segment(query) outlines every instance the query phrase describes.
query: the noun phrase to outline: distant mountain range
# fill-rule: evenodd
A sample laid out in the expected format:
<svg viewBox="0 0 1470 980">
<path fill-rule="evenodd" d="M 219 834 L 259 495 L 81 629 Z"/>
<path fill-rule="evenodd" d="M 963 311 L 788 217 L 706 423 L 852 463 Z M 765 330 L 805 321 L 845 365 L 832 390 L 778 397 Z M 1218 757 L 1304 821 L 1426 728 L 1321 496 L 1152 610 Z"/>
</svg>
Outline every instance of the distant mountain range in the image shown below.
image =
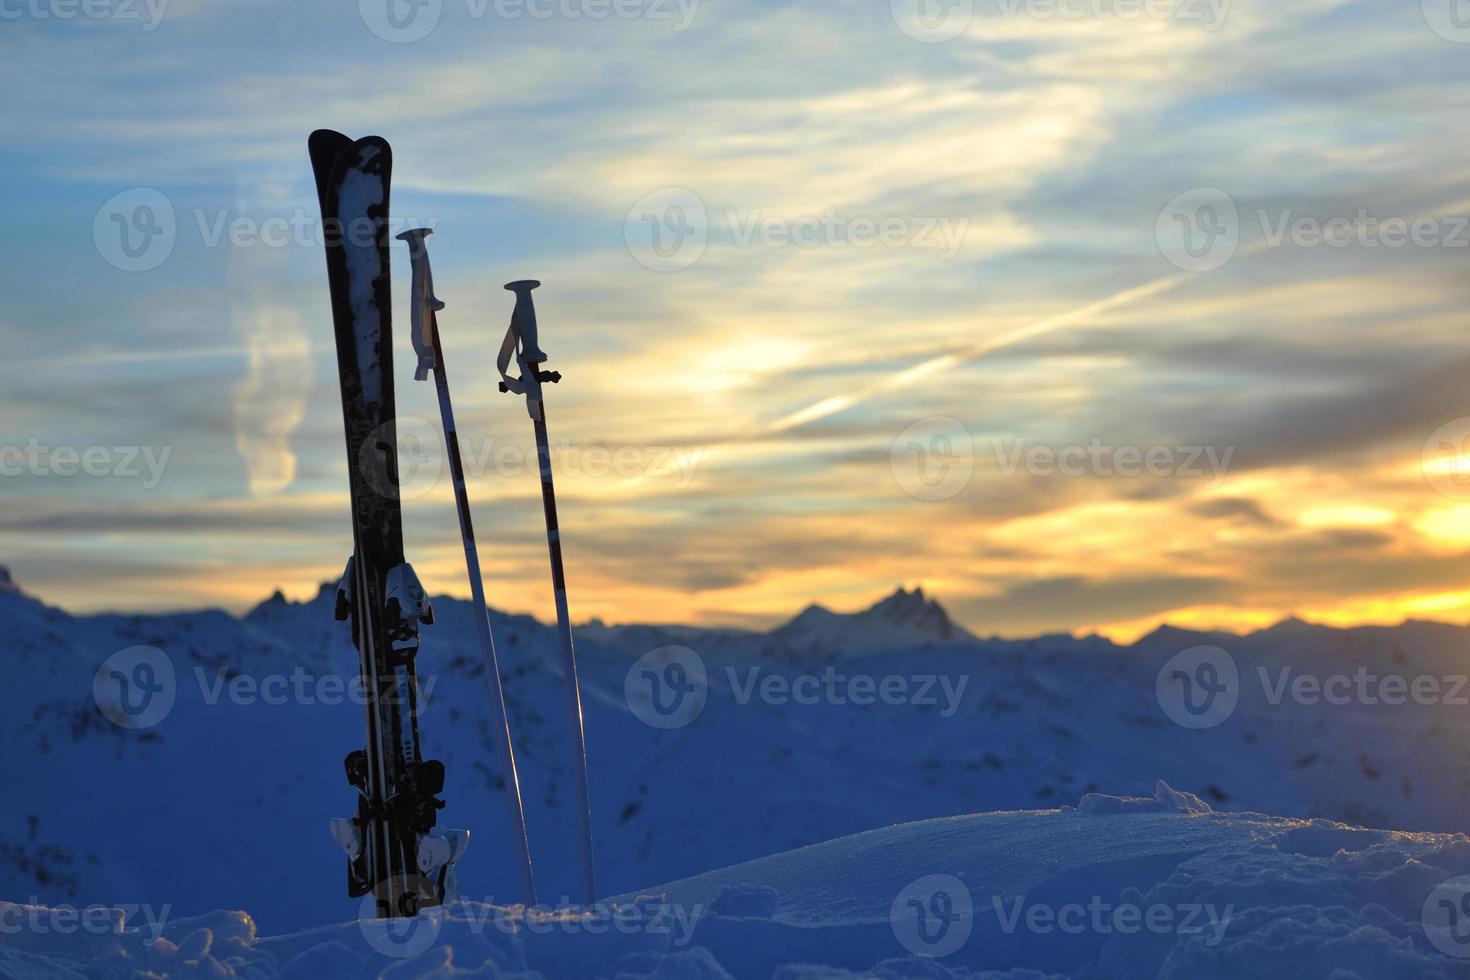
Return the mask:
<svg viewBox="0 0 1470 980">
<path fill-rule="evenodd" d="M 1149 795 L 1160 777 L 1220 808 L 1327 817 L 1392 829 L 1466 831 L 1470 786 L 1470 691 L 1451 689 L 1470 667 L 1470 629 L 1433 622 L 1339 630 L 1291 620 L 1245 637 L 1164 627 L 1126 647 L 1096 636 L 982 640 L 956 625 L 933 597 L 901 589 L 864 611 L 844 615 L 813 605 L 772 631 L 591 623 L 578 628 L 602 886 L 618 893 L 900 821 L 1000 809 L 1060 805 L 1091 791 Z M 362 740 L 361 706 L 331 695 L 357 673 L 346 628 L 332 619 L 330 589 L 303 603 L 275 595 L 242 617 L 215 610 L 159 615 L 75 615 L 44 605 L 0 571 L 1 656 L 9 669 L 0 694 L 0 725 L 7 743 L 7 805 L 0 813 L 0 897 L 24 900 L 173 903 L 182 912 L 247 907 L 275 930 L 351 917 L 341 860 L 325 822 L 352 810 L 341 759 Z M 443 824 L 475 832 L 460 878 L 473 898 L 514 898 L 514 878 L 469 603 L 441 596 L 422 653 L 425 752 L 448 766 Z M 554 630 L 530 617 L 492 612 L 544 896 L 573 893 L 575 854 Z M 121 728 L 108 671 L 93 693 L 100 665 L 139 645 L 160 651 L 172 680 L 172 706 L 154 725 Z M 691 655 L 705 681 L 698 709 L 659 718 L 649 707 L 679 692 L 660 689 L 665 664 Z M 1397 705 L 1361 695 L 1395 691 L 1394 676 L 1439 693 Z"/>
</svg>

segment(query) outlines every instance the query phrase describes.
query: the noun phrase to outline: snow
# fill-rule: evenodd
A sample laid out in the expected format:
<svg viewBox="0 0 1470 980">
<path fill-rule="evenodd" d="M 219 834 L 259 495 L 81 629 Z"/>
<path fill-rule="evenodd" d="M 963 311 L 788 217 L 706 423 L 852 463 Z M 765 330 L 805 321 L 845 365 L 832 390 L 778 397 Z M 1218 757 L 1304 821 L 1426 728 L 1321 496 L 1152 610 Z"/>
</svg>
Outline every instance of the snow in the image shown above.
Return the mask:
<svg viewBox="0 0 1470 980">
<path fill-rule="evenodd" d="M 1470 871 L 1470 838 L 1358 830 L 1335 823 L 1203 810 L 1162 784 L 1148 810 L 1137 806 L 976 814 L 892 826 L 772 856 L 610 900 L 594 909 L 534 910 L 466 901 L 398 923 L 363 919 L 265 937 L 248 914 L 223 911 L 165 922 L 156 941 L 150 928 L 108 926 L 74 933 L 54 929 L 62 910 L 29 908 L 32 926 L 0 948 L 0 971 L 15 977 L 124 974 L 135 968 L 163 977 L 403 978 L 468 974 L 503 977 L 734 978 L 957 977 L 1209 980 L 1247 977 L 1333 980 L 1465 977 L 1470 970 L 1470 944 L 1432 933 L 1425 900 Z M 912 923 L 943 893 L 955 914 L 938 928 L 915 930 Z M 0 922 L 20 922 L 18 907 L 0 904 Z"/>
<path fill-rule="evenodd" d="M 343 223 L 343 250 L 346 264 L 348 297 L 354 323 L 359 331 L 356 341 L 359 374 L 365 400 L 371 405 L 381 405 L 383 397 L 379 364 L 382 314 L 377 305 L 377 289 L 384 270 L 381 266 L 376 229 L 379 219 L 371 225 L 364 224 L 364 216 L 384 214 L 385 181 L 379 174 L 366 172 L 365 167 L 380 150 L 372 145 L 359 148 L 358 165 L 345 170 L 339 192 L 338 211 Z"/>
<path fill-rule="evenodd" d="M 381 955 L 364 934 L 325 822 L 352 810 L 341 758 L 361 741 L 362 708 L 348 696 L 357 666 L 346 630 L 333 620 L 330 587 L 307 603 L 275 595 L 242 618 L 217 610 L 160 615 L 71 615 L 25 593 L 6 575 L 0 597 L 12 683 L 0 688 L 0 733 L 6 738 L 6 806 L 0 809 L 0 897 L 34 909 L 129 907 L 129 932 L 98 941 L 52 928 L 0 934 L 0 976 L 100 974 L 125 964 L 173 976 L 224 968 L 259 976 L 420 975 L 447 955 L 458 970 L 493 959 L 502 975 L 813 976 L 1211 976 L 1470 977 L 1455 927 L 1470 907 L 1470 845 L 1460 836 L 1470 780 L 1470 713 L 1451 695 L 1470 653 L 1470 629 L 1435 623 L 1343 630 L 1292 622 L 1244 637 L 1165 628 L 1126 648 L 1096 637 L 984 641 L 955 628 L 933 598 L 904 589 L 862 613 L 808 612 L 769 632 L 635 624 L 579 628 L 600 881 L 617 898 L 601 920 L 656 895 L 674 912 L 700 912 L 686 946 L 665 935 L 564 912 L 527 914 L 513 904 L 517 888 L 470 604 L 440 597 L 422 649 L 425 754 L 448 766 L 442 825 L 475 832 L 459 873 L 465 906 L 440 913 L 439 934 L 414 958 Z M 577 864 L 555 630 L 528 617 L 493 613 L 543 900 L 576 893 Z M 1029 932 L 1025 915 L 1087 906 L 1092 901 L 1235 907 L 1219 943 L 1205 935 Z M 1173 724 L 1160 702 L 1159 679 L 1180 654 L 1203 645 L 1226 650 L 1241 681 L 1237 705 L 1213 726 L 1196 730 Z M 685 647 L 709 679 L 702 710 L 680 727 L 644 724 L 625 687 L 638 658 L 667 647 Z M 93 680 L 139 649 L 158 652 L 158 677 L 172 677 L 172 707 L 153 724 L 122 728 L 100 713 Z M 1434 703 L 1277 698 L 1281 670 L 1288 680 L 1368 675 L 1443 678 L 1447 695 Z M 895 931 L 895 910 L 965 908 L 973 935 L 944 956 L 917 959 Z M 904 699 L 863 698 L 863 681 L 900 681 Z M 165 921 L 166 944 L 146 944 L 148 916 Z"/>
<path fill-rule="evenodd" d="M 1126 798 L 1097 793 L 1091 793 L 1084 796 L 1078 808 L 1086 812 L 1099 813 L 1118 813 L 1168 811 L 1187 813 L 1211 813 L 1214 809 L 1195 795 L 1175 790 L 1161 780 L 1157 783 L 1154 798 Z"/>
</svg>

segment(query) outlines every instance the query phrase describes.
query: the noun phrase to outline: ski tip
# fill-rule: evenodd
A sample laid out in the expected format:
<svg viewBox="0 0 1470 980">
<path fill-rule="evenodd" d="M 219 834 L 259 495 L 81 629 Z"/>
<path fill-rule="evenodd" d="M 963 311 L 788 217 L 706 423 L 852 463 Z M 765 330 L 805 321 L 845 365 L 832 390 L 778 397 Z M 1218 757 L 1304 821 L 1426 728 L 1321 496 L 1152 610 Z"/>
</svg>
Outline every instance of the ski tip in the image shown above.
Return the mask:
<svg viewBox="0 0 1470 980">
<path fill-rule="evenodd" d="M 309 144 L 315 144 L 328 142 L 350 144 L 353 140 L 343 134 L 334 130 L 323 128 L 312 131 L 308 140 Z"/>
<path fill-rule="evenodd" d="M 353 140 L 341 133 L 328 129 L 319 129 L 312 132 L 308 138 L 308 151 L 315 167 L 329 169 L 338 157 L 353 144 Z"/>
<path fill-rule="evenodd" d="M 538 288 L 542 283 L 537 280 L 528 279 L 513 281 L 505 284 L 504 289 L 518 293 L 531 290 Z"/>
<path fill-rule="evenodd" d="M 391 146 L 387 140 L 381 136 L 371 135 L 356 140 L 351 144 L 351 149 L 357 152 L 357 158 L 362 161 L 375 160 L 385 168 L 385 172 L 391 171 L 393 160 L 393 155 Z"/>
<path fill-rule="evenodd" d="M 387 140 L 378 136 L 368 136 L 348 142 L 335 157 L 328 179 L 318 184 L 323 196 L 323 202 L 335 208 L 335 202 L 329 202 L 326 193 L 326 189 L 340 187 L 341 181 L 348 170 L 354 169 L 377 175 L 383 181 L 385 190 L 392 170 L 393 158 L 391 147 Z M 386 207 L 386 192 L 382 206 Z M 319 181 L 322 175 L 318 170 Z"/>
<path fill-rule="evenodd" d="M 318 129 L 310 134 L 308 141 L 308 150 L 314 173 L 319 202 L 325 212 L 327 205 L 327 187 L 337 161 L 353 142 L 350 138 L 338 132 L 327 129 Z"/>
</svg>

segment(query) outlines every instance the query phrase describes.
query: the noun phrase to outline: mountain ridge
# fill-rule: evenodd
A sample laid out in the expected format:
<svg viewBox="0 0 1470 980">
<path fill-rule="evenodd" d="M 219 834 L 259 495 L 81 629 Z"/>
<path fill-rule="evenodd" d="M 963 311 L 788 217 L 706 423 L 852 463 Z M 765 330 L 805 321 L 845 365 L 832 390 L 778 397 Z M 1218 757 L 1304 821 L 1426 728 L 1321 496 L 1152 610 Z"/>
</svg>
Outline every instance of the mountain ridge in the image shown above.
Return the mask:
<svg viewBox="0 0 1470 980">
<path fill-rule="evenodd" d="M 875 625 L 907 625 L 916 636 L 934 643 L 1032 642 L 1066 638 L 1084 642 L 1100 636 L 1094 629 L 1020 636 L 980 635 L 956 621 L 939 600 L 919 585 L 910 590 L 901 585 L 862 609 L 841 613 L 814 599 L 789 618 L 765 630 L 739 626 L 633 621 L 609 624 L 603 617 L 593 617 L 574 624 L 578 632 L 607 637 L 639 631 L 648 634 L 779 639 L 784 642 L 814 628 L 836 628 L 855 633 L 860 645 L 890 644 L 903 637 L 890 637 L 863 642 L 863 628 Z M 1166 619 L 1130 643 L 1109 642 L 1118 647 L 1144 649 L 1188 639 L 1204 644 L 1215 638 L 1246 640 L 1259 637 L 1288 638 L 1315 633 L 1362 634 L 1408 628 L 1470 630 L 1470 623 L 1413 617 L 1394 622 L 1364 622 L 1344 626 L 1313 622 L 1292 611 L 1267 626 L 1242 632 L 1221 628 L 1196 628 L 1178 625 Z M 245 624 L 272 608 L 313 606 L 334 601 L 335 581 L 320 582 L 316 595 L 299 601 L 288 598 L 280 588 L 241 614 L 211 605 L 140 613 L 116 608 L 82 613 L 51 604 L 20 586 L 9 566 L 0 563 L 0 596 L 15 595 L 42 608 L 79 620 L 113 616 L 165 617 L 219 612 Z M 497 617 L 549 625 L 531 613 L 517 612 L 486 604 Z M 430 597 L 435 603 L 464 603 L 469 599 L 442 593 Z"/>
</svg>

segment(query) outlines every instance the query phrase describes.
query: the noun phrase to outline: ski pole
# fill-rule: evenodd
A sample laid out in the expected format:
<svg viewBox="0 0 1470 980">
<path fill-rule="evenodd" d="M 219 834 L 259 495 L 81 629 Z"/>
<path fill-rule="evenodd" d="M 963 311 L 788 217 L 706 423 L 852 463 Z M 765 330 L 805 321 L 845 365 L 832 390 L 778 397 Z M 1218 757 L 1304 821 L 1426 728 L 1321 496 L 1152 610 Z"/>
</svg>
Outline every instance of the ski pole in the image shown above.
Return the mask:
<svg viewBox="0 0 1470 980">
<path fill-rule="evenodd" d="M 504 286 L 517 296 L 511 323 L 496 363 L 502 378 L 499 391 L 525 395 L 536 439 L 563 670 L 581 851 L 582 897 L 585 905 L 594 904 L 596 897 L 588 776 L 583 711 L 567 599 L 549 443 L 541 384 L 560 382 L 560 372 L 540 370 L 548 356 L 538 346 L 536 318 L 531 293 L 540 283 L 534 280 L 519 280 Z M 520 378 L 511 378 L 506 372 L 513 355 L 521 370 Z"/>
<path fill-rule="evenodd" d="M 506 786 L 506 799 L 526 905 L 537 905 L 535 886 L 522 798 L 498 661 L 490 625 L 459 444 L 435 313 L 445 307 L 435 296 L 425 238 L 433 229 L 411 229 L 397 236 L 408 243 L 412 267 L 412 339 L 419 361 L 414 379 L 423 380 L 433 372 L 449 461 L 474 608 L 475 627 L 482 653 L 501 770 Z"/>
</svg>

